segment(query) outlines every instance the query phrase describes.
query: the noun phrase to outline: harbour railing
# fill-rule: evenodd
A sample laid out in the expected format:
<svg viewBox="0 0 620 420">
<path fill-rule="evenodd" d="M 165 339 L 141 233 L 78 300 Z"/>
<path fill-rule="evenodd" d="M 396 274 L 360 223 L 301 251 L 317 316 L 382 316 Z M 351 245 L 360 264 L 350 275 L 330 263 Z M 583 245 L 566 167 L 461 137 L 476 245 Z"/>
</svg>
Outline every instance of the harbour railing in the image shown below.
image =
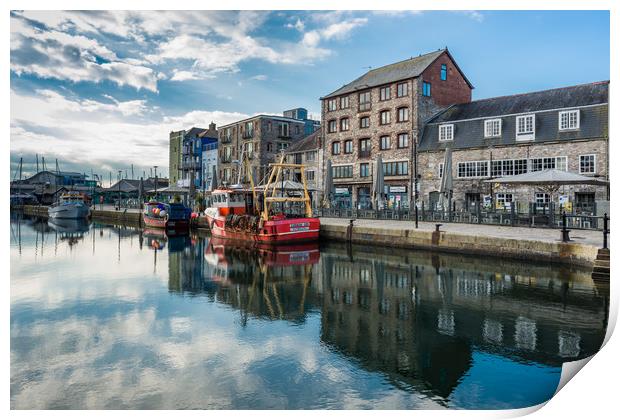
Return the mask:
<svg viewBox="0 0 620 420">
<path fill-rule="evenodd" d="M 604 230 L 604 216 L 600 216 L 584 213 L 577 214 L 551 211 L 547 208 L 543 208 L 538 211 L 519 212 L 514 209 L 507 211 L 490 210 L 479 207 L 473 211 L 463 210 L 431 210 L 422 208 L 390 209 L 383 209 L 379 210 L 369 209 L 335 208 L 320 208 L 314 210 L 316 216 L 355 219 L 395 220 L 416 221 L 416 215 L 419 222 L 437 222 L 479 224 L 507 226 L 545 228 L 562 228 L 566 220 L 566 229 L 597 230 Z M 561 217 L 565 214 L 565 219 Z"/>
</svg>

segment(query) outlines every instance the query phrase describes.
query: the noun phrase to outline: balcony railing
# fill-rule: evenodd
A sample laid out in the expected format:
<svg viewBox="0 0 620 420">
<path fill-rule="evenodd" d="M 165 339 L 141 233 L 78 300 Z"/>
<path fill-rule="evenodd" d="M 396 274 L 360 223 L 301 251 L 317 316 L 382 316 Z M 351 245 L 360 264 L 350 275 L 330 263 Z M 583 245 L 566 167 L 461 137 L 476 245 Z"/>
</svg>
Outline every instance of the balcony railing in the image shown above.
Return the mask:
<svg viewBox="0 0 620 420">
<path fill-rule="evenodd" d="M 232 156 L 222 156 L 221 158 L 221 162 L 224 163 L 228 163 L 232 162 Z"/>
<path fill-rule="evenodd" d="M 201 163 L 197 162 L 189 162 L 181 164 L 181 168 L 183 170 L 201 170 Z"/>
<path fill-rule="evenodd" d="M 247 139 L 252 138 L 254 133 L 253 130 L 251 131 L 247 131 L 241 134 L 243 139 Z"/>
<path fill-rule="evenodd" d="M 370 150 L 359 150 L 358 155 L 359 158 L 366 158 L 370 157 L 371 153 Z"/>
<path fill-rule="evenodd" d="M 359 111 L 367 111 L 371 109 L 371 104 L 370 102 L 366 102 L 364 103 L 359 103 Z"/>
<path fill-rule="evenodd" d="M 222 136 L 221 141 L 223 143 L 228 143 L 232 142 L 232 136 Z"/>
</svg>

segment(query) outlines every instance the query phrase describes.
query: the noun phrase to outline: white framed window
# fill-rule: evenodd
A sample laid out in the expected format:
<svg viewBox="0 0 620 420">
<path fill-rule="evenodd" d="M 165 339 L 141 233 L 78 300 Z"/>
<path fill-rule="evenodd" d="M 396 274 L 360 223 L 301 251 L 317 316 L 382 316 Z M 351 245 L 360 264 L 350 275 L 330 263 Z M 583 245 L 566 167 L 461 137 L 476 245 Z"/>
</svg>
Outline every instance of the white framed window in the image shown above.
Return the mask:
<svg viewBox="0 0 620 420">
<path fill-rule="evenodd" d="M 579 158 L 580 163 L 579 170 L 580 174 L 594 174 L 596 171 L 596 155 L 592 154 L 586 155 L 580 155 Z"/>
<path fill-rule="evenodd" d="M 566 156 L 559 156 L 561 157 L 556 157 L 556 165 L 555 169 L 563 171 L 568 171 L 567 158 Z"/>
<path fill-rule="evenodd" d="M 510 193 L 497 193 L 496 196 L 496 208 L 499 209 L 510 209 L 513 201 L 513 195 Z"/>
<path fill-rule="evenodd" d="M 535 117 L 534 113 L 529 115 L 516 116 L 516 141 L 523 141 L 534 140 L 535 136 Z"/>
<path fill-rule="evenodd" d="M 439 141 L 451 141 L 453 140 L 454 128 L 454 124 L 445 124 L 439 126 Z"/>
<path fill-rule="evenodd" d="M 337 100 L 335 99 L 331 99 L 329 100 L 328 101 L 328 111 L 336 111 L 337 107 Z"/>
<path fill-rule="evenodd" d="M 493 137 L 497 137 L 501 136 L 501 119 L 492 119 L 490 120 L 485 120 L 484 123 L 484 136 L 487 138 Z"/>
<path fill-rule="evenodd" d="M 535 193 L 535 201 L 537 210 L 539 210 L 543 209 L 549 205 L 550 199 L 550 195 L 547 193 Z"/>
<path fill-rule="evenodd" d="M 567 156 L 561 156 L 559 157 L 550 157 L 530 158 L 529 163 L 529 171 L 532 172 L 544 170 L 549 169 L 556 169 L 564 171 L 568 170 L 567 169 Z"/>
<path fill-rule="evenodd" d="M 315 171 L 313 170 L 306 170 L 305 172 L 306 180 L 309 181 L 314 181 L 315 179 Z"/>
<path fill-rule="evenodd" d="M 489 177 L 489 161 L 471 161 L 469 162 L 459 162 L 457 165 L 457 174 L 458 178 L 472 178 Z"/>
<path fill-rule="evenodd" d="M 570 110 L 564 111 L 559 112 L 559 131 L 570 130 L 575 130 L 579 129 L 580 111 L 578 110 Z"/>
</svg>

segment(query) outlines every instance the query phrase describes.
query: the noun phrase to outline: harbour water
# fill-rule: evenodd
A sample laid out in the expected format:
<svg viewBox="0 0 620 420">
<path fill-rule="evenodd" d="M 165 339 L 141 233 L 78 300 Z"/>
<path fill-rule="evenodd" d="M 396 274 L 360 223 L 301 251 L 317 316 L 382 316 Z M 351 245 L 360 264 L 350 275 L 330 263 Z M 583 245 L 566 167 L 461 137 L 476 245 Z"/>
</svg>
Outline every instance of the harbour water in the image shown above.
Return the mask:
<svg viewBox="0 0 620 420">
<path fill-rule="evenodd" d="M 11 321 L 11 407 L 15 409 L 171 409 L 180 408 L 231 409 L 290 409 L 351 408 L 412 409 L 455 408 L 486 409 L 526 407 L 544 402 L 553 395 L 560 377 L 562 363 L 590 356 L 598 350 L 605 334 L 609 292 L 592 281 L 587 270 L 496 259 L 325 243 L 273 250 L 247 248 L 199 236 L 169 238 L 158 232 L 131 227 L 80 223 L 57 223 L 11 214 Z"/>
</svg>

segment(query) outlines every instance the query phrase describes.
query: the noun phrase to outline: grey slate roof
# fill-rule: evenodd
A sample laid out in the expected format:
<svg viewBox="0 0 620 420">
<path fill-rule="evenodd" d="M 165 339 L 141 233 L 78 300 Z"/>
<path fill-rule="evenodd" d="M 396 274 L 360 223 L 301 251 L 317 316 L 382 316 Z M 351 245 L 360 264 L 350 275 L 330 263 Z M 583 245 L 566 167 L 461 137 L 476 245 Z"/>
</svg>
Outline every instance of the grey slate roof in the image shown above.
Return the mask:
<svg viewBox="0 0 620 420">
<path fill-rule="evenodd" d="M 321 99 L 353 92 L 357 90 L 378 86 L 393 82 L 400 80 L 417 77 L 434 61 L 446 51 L 456 66 L 456 62 L 452 58 L 447 48 L 436 51 L 380 67 L 369 71 L 363 75 L 333 92 L 325 96 Z M 462 72 L 461 73 L 468 84 L 473 87 Z"/>
<path fill-rule="evenodd" d="M 206 129 L 197 127 L 192 127 L 190 130 L 185 133 L 185 137 L 187 138 L 194 137 L 198 137 L 200 133 L 201 133 L 207 130 Z"/>
<path fill-rule="evenodd" d="M 533 144 L 556 141 L 567 141 L 585 139 L 605 138 L 608 134 L 608 82 L 597 82 L 589 84 L 518 95 L 487 99 L 459 105 L 453 105 L 427 122 L 423 129 L 420 143 L 418 148 L 420 152 L 434 150 L 444 150 L 448 145 L 454 150 L 481 147 L 521 144 Z M 535 137 L 534 141 L 516 142 L 516 116 L 511 114 L 525 113 L 535 113 Z M 579 130 L 559 131 L 558 122 L 558 110 L 564 108 L 580 108 L 580 126 Z M 501 118 L 501 137 L 484 138 L 484 119 Z M 445 123 L 454 123 L 454 140 L 447 142 L 439 142 L 438 135 L 439 125 Z"/>
<path fill-rule="evenodd" d="M 433 122 L 442 122 L 501 115 L 524 113 L 535 111 L 583 106 L 608 102 L 608 93 L 609 81 L 604 81 L 580 85 L 514 95 L 484 99 L 453 106 L 437 117 Z"/>
<path fill-rule="evenodd" d="M 285 154 L 288 154 L 302 152 L 318 149 L 319 145 L 319 136 L 321 131 L 322 130 L 318 129 L 308 136 L 293 143 L 285 150 Z"/>
</svg>

